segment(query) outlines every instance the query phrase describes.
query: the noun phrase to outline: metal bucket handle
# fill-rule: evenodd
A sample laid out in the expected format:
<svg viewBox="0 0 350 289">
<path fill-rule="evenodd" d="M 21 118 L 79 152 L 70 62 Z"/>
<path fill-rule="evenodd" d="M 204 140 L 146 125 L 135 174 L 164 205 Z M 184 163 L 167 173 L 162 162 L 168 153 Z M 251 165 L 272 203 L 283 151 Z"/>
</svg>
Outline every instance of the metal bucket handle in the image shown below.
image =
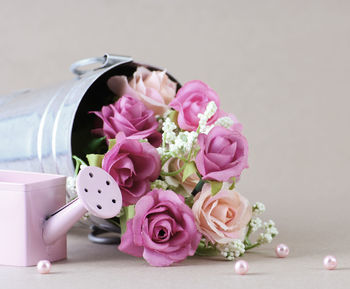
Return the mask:
<svg viewBox="0 0 350 289">
<path fill-rule="evenodd" d="M 101 57 L 97 57 L 82 59 L 75 62 L 70 66 L 70 71 L 74 74 L 80 77 L 82 75 L 90 71 L 94 71 L 99 69 L 108 67 L 116 64 L 122 62 L 129 61 L 132 59 L 131 58 L 127 56 L 123 56 L 117 55 L 119 56 L 109 54 L 105 54 L 105 55 Z M 83 69 L 83 67 L 100 63 L 101 63 L 101 65 L 93 69 Z"/>
</svg>

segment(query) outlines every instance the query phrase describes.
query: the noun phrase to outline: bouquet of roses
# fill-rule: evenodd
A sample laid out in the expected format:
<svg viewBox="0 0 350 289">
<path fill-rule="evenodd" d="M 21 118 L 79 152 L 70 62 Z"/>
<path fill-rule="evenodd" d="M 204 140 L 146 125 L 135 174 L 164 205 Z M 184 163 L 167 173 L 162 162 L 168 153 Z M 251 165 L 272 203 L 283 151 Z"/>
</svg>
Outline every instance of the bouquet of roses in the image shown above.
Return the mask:
<svg viewBox="0 0 350 289">
<path fill-rule="evenodd" d="M 109 221 L 121 227 L 122 236 L 119 248 L 122 252 L 138 257 L 142 257 L 152 266 L 168 266 L 195 254 L 208 256 L 221 255 L 229 261 L 241 256 L 248 250 L 271 241 L 278 233 L 273 221 L 264 222 L 257 216 L 265 210 L 264 204 L 258 202 L 252 206 L 246 198 L 235 190 L 235 186 L 239 179 L 243 170 L 248 167 L 248 143 L 242 132 L 242 126 L 234 116 L 221 110 L 219 96 L 206 84 L 198 80 L 187 82 L 181 87 L 170 79 L 165 71 L 152 71 L 140 65 L 131 77 L 121 76 L 112 76 L 106 83 L 115 96 L 115 102 L 102 107 L 100 111 L 89 112 L 95 115 L 97 124 L 92 133 L 99 136 L 99 141 L 107 142 L 108 148 L 103 154 L 87 154 L 89 165 L 101 167 L 115 179 L 121 190 L 123 201 L 123 208 L 120 214 Z M 251 242 L 251 234 L 261 228 L 261 232 Z M 83 161 L 76 157 L 78 169 Z"/>
</svg>

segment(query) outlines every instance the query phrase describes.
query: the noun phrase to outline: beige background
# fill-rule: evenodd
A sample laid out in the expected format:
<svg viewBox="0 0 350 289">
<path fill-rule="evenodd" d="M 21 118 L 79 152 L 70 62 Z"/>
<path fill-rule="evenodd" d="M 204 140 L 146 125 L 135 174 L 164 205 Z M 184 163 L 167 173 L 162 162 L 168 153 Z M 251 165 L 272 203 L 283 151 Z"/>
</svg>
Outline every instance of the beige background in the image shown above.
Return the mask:
<svg viewBox="0 0 350 289">
<path fill-rule="evenodd" d="M 267 216 L 275 220 L 281 233 L 277 242 L 246 256 L 251 268 L 249 275 L 243 277 L 233 274 L 233 263 L 193 258 L 171 268 L 150 268 L 144 261 L 121 254 L 114 247 L 91 244 L 86 239 L 84 230 L 77 228 L 69 234 L 69 260 L 53 266 L 54 275 L 39 276 L 33 268 L 16 268 L 0 267 L 0 288 L 62 288 L 67 286 L 77 288 L 183 288 L 211 286 L 217 288 L 304 288 L 350 288 L 350 236 L 349 232 L 350 174 L 349 96 L 350 86 L 350 1 L 260 1 L 160 1 L 20 1 L 0 1 L 0 94 L 6 94 L 20 89 L 41 87 L 70 79 L 69 64 L 78 59 L 93 56 L 101 56 L 106 52 L 133 56 L 137 60 L 164 67 L 182 82 L 194 79 L 202 79 L 218 92 L 225 110 L 235 113 L 244 125 L 244 132 L 250 144 L 250 168 L 242 176 L 238 189 L 252 201 L 262 200 L 268 208 Z M 290 257 L 283 260 L 274 258 L 273 247 L 278 241 L 287 243 L 291 249 Z M 325 254 L 336 254 L 340 269 L 330 272 L 322 270 L 322 260 Z"/>
</svg>

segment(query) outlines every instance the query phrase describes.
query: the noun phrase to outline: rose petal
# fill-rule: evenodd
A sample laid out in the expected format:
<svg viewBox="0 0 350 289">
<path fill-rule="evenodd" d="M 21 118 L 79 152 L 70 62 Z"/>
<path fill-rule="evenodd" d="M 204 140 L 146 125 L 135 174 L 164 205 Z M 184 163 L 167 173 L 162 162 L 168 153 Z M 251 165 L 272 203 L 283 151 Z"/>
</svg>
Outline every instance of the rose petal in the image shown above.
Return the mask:
<svg viewBox="0 0 350 289">
<path fill-rule="evenodd" d="M 210 241 L 224 244 L 226 242 L 233 239 L 242 239 L 246 230 L 246 227 L 252 216 L 252 210 L 247 199 L 236 192 L 228 189 L 228 185 L 225 184 L 223 188 L 215 196 L 211 196 L 211 189 L 210 184 L 205 184 L 200 193 L 196 195 L 192 209 L 198 230 Z"/>
<path fill-rule="evenodd" d="M 166 255 L 168 254 L 163 254 L 159 252 L 145 248 L 143 253 L 143 257 L 150 265 L 159 267 L 170 266 L 170 265 L 175 262 Z"/>
<path fill-rule="evenodd" d="M 119 248 L 119 250 L 123 252 L 137 257 L 141 257 L 143 255 L 143 251 L 144 251 L 142 246 L 137 246 L 133 241 L 133 223 L 130 219 L 127 223 L 127 227 L 126 232 L 122 235 L 121 239 L 121 243 L 118 248 Z"/>
</svg>

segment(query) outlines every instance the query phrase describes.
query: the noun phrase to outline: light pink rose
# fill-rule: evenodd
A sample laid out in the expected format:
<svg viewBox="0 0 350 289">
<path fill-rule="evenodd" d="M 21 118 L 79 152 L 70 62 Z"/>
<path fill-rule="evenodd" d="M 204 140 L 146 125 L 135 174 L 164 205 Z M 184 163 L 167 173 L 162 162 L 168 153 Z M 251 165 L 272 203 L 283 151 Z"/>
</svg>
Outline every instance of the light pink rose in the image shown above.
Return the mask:
<svg viewBox="0 0 350 289">
<path fill-rule="evenodd" d="M 146 142 L 141 142 L 138 140 L 126 138 L 124 133 L 119 133 L 116 139 L 116 143 L 111 150 L 106 153 L 102 162 L 102 168 L 110 174 L 115 179 L 119 186 L 122 194 L 123 202 L 123 206 L 133 205 L 144 195 L 150 190 L 150 183 L 159 177 L 161 166 L 160 157 L 157 151 L 153 146 Z"/>
<path fill-rule="evenodd" d="M 103 106 L 101 111 L 96 111 L 92 112 L 102 120 L 102 128 L 94 129 L 93 133 L 105 136 L 109 139 L 114 139 L 119 132 L 122 132 L 131 139 L 148 139 L 149 142 L 157 148 L 161 142 L 161 134 L 157 130 L 159 125 L 152 110 L 147 109 L 143 103 L 137 99 L 128 95 L 124 95 L 115 103 L 107 106 Z"/>
<path fill-rule="evenodd" d="M 127 222 L 127 229 L 121 239 L 119 250 L 137 257 L 143 257 L 147 262 L 153 266 L 168 266 L 175 262 L 179 262 L 183 260 L 188 256 L 194 255 L 201 238 L 201 234 L 197 231 L 192 210 L 184 203 L 184 198 L 170 190 L 166 191 L 159 189 L 154 189 L 137 202 L 135 208 L 135 216 Z"/>
<path fill-rule="evenodd" d="M 200 149 L 196 157 L 195 162 L 198 170 L 205 180 L 226 181 L 231 181 L 232 177 L 235 177 L 237 182 L 243 169 L 248 168 L 248 144 L 246 138 L 237 130 L 232 130 L 217 126 L 210 131 L 208 135 L 202 134 L 198 135 L 198 142 Z"/>
<path fill-rule="evenodd" d="M 246 232 L 246 227 L 252 216 L 252 209 L 247 199 L 235 191 L 228 189 L 226 184 L 221 191 L 214 196 L 211 195 L 211 186 L 207 182 L 203 187 L 201 192 L 196 195 L 194 199 L 194 203 L 192 208 L 198 229 L 210 242 L 224 244 L 233 239 L 238 239 L 243 240 Z"/>
<path fill-rule="evenodd" d="M 114 76 L 109 79 L 107 83 L 112 92 L 119 96 L 126 94 L 128 94 L 140 100 L 157 115 L 161 115 L 169 109 L 168 105 L 172 101 L 176 94 L 177 84 L 171 80 L 170 80 L 165 71 L 151 71 L 144 67 L 139 66 L 130 81 L 124 76 Z"/>
<path fill-rule="evenodd" d="M 170 107 L 179 112 L 177 120 L 180 128 L 189 131 L 194 131 L 197 129 L 199 122 L 198 113 L 204 113 L 209 102 L 214 101 L 218 108 L 215 114 L 208 120 L 207 124 L 210 125 L 214 123 L 219 117 L 224 116 L 224 113 L 219 109 L 220 105 L 220 101 L 218 96 L 214 90 L 213 90 L 207 85 L 201 81 L 197 80 L 193 80 L 186 83 L 180 89 L 177 93 L 176 98 L 170 103 Z"/>
<path fill-rule="evenodd" d="M 180 173 L 174 176 L 166 176 L 165 179 L 167 183 L 176 187 L 180 184 L 181 184 L 183 188 L 184 188 L 188 195 L 191 194 L 191 193 L 199 181 L 199 178 L 195 173 L 189 176 L 185 181 L 186 182 L 182 182 L 183 172 L 180 172 Z M 177 158 L 172 158 L 166 162 L 163 167 L 164 172 L 174 172 L 178 170 L 184 165 L 183 161 Z"/>
</svg>

